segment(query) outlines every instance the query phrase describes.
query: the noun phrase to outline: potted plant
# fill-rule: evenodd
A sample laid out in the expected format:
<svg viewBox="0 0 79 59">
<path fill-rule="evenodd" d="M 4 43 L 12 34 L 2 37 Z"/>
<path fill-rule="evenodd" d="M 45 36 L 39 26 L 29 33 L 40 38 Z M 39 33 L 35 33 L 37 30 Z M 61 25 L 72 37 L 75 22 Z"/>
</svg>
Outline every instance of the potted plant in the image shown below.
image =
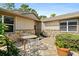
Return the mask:
<svg viewBox="0 0 79 59">
<path fill-rule="evenodd" d="M 68 46 L 69 48 L 68 44 L 65 39 L 68 37 L 64 36 L 66 35 L 60 34 L 56 36 L 56 41 L 57 51 L 59 56 L 68 56 L 70 52 L 70 48 L 69 50 Z"/>
<path fill-rule="evenodd" d="M 68 56 L 70 52 L 70 49 L 64 48 L 57 48 L 58 55 L 61 56 Z"/>
</svg>

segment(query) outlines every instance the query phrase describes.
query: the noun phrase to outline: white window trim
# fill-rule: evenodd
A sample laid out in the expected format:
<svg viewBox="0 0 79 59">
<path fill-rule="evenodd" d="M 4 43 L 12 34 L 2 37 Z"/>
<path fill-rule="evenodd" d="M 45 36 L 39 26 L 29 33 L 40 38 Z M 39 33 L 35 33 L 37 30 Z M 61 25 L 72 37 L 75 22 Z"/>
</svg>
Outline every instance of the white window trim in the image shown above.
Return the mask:
<svg viewBox="0 0 79 59">
<path fill-rule="evenodd" d="M 67 22 L 67 33 L 68 31 L 68 20 Z"/>
<path fill-rule="evenodd" d="M 4 23 L 4 15 L 0 15 L 2 16 L 2 23 Z"/>
<path fill-rule="evenodd" d="M 67 24 L 67 31 L 63 31 L 59 30 L 62 32 L 78 32 L 78 20 L 67 20 L 65 21 L 60 21 L 62 22 L 66 22 Z M 76 31 L 68 31 L 68 25 L 69 27 L 68 22 L 75 22 L 73 21 L 77 21 L 77 25 L 69 25 L 72 26 L 77 26 L 76 30 L 77 29 Z"/>
<path fill-rule="evenodd" d="M 76 21 L 77 23 L 77 25 L 69 25 L 72 26 L 77 26 L 76 31 L 66 31 L 69 32 L 78 32 L 78 24 L 78 20 L 77 20 L 71 20 L 67 22 L 75 22 Z M 68 24 L 67 28 L 69 26 Z"/>
<path fill-rule="evenodd" d="M 1 19 L 2 23 L 4 23 L 4 16 L 2 15 L 1 14 L 2 18 Z M 3 30 L 2 30 L 3 32 L 5 31 Z"/>
</svg>

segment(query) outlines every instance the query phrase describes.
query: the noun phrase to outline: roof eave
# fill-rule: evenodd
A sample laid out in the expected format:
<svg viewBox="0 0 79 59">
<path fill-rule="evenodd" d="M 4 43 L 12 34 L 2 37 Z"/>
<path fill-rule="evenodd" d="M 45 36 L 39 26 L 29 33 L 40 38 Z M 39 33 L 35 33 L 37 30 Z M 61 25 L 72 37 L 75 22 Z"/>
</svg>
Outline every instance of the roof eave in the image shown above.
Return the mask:
<svg viewBox="0 0 79 59">
<path fill-rule="evenodd" d="M 30 17 L 24 16 L 26 15 L 21 15 L 20 13 L 16 13 L 13 11 L 8 10 L 0 8 L 0 11 L 3 12 L 9 13 L 15 16 L 19 16 L 31 19 L 36 21 L 40 20 L 32 13 L 30 14 L 32 14 L 38 19 L 34 19 Z"/>
</svg>

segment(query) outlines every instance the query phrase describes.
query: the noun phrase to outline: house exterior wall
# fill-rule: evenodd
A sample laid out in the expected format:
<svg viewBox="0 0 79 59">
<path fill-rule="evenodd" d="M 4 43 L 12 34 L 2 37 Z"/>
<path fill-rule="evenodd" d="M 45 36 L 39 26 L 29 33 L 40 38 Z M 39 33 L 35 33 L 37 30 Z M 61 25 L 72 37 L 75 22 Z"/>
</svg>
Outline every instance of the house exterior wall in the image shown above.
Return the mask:
<svg viewBox="0 0 79 59">
<path fill-rule="evenodd" d="M 5 13 L 5 12 L 0 12 L 0 15 L 6 15 L 6 16 L 11 16 L 14 17 L 14 30 L 16 32 L 16 31 L 23 31 L 24 32 L 34 33 L 35 34 L 35 28 L 34 28 L 36 24 L 36 32 L 38 33 L 38 32 L 41 32 L 41 30 L 44 30 L 47 31 L 49 33 L 53 34 L 53 35 L 57 33 L 64 33 L 62 31 L 60 31 L 60 25 L 59 25 L 61 21 L 64 21 L 66 19 L 67 20 L 67 18 L 63 19 L 56 18 L 56 20 L 52 20 L 52 21 L 45 21 L 43 22 L 43 21 L 41 21 L 39 22 L 39 21 L 37 22 L 37 21 L 35 21 L 33 19 L 30 19 L 30 18 L 29 19 L 21 16 L 15 15 L 11 13 L 8 13 L 8 12 Z M 77 32 L 69 32 L 69 33 L 78 33 L 79 34 L 79 17 L 75 17 L 75 19 L 77 19 L 78 20 L 78 26 L 77 26 L 78 27 L 78 31 Z M 35 18 L 30 15 L 29 15 L 30 17 Z M 68 17 L 69 19 L 68 20 L 72 20 Z M 63 17 L 65 17 L 63 16 Z M 61 18 L 61 17 L 60 17 Z M 74 18 L 74 17 L 73 17 Z M 53 19 L 53 18 L 52 19 Z"/>
<path fill-rule="evenodd" d="M 77 31 L 68 32 L 62 31 L 60 31 L 60 22 L 64 21 L 66 20 L 59 20 L 51 21 L 43 22 L 43 30 L 47 32 L 50 36 L 55 36 L 56 34 L 63 33 L 70 33 L 79 34 L 79 19 L 77 18 L 73 19 L 78 21 L 77 27 Z M 72 19 L 67 19 L 70 20 Z"/>
<path fill-rule="evenodd" d="M 35 34 L 35 28 L 34 30 L 35 20 L 30 19 L 18 16 L 17 16 L 7 13 L 2 12 L 1 14 L 0 12 L 0 15 L 7 16 L 12 16 L 14 19 L 14 27 L 13 25 L 14 32 L 12 33 L 17 32 L 19 31 L 20 32 L 26 32 L 30 33 Z M 11 33 L 10 31 L 9 33 Z"/>
<path fill-rule="evenodd" d="M 45 29 L 48 30 L 59 30 L 59 21 L 53 21 L 49 22 L 44 22 Z"/>
<path fill-rule="evenodd" d="M 20 17 L 16 17 L 15 20 L 15 30 L 18 31 L 22 31 L 26 32 L 35 33 L 34 27 L 35 23 L 35 21 L 33 20 L 27 19 Z"/>
<path fill-rule="evenodd" d="M 60 28 L 59 23 L 61 21 L 49 21 L 47 22 L 41 22 L 43 23 L 42 26 L 42 30 L 46 32 L 48 32 L 46 33 L 50 36 L 56 35 L 55 34 L 60 32 Z"/>
</svg>

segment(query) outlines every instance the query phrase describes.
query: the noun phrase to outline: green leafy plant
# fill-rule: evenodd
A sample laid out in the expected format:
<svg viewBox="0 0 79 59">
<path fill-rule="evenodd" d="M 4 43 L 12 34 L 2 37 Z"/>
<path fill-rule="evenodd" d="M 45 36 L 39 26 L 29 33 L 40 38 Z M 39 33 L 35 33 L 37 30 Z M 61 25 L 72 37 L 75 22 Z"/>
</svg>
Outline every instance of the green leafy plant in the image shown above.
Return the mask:
<svg viewBox="0 0 79 59">
<path fill-rule="evenodd" d="M 65 34 L 60 34 L 56 36 L 56 45 L 61 48 L 68 48 L 74 51 L 79 51 L 79 35 L 78 34 L 74 34 L 64 33 Z"/>
<path fill-rule="evenodd" d="M 0 47 L 4 46 L 6 43 L 6 42 L 3 37 L 3 35 L 0 35 Z"/>
<path fill-rule="evenodd" d="M 4 35 L 0 35 L 1 38 L 3 38 L 1 39 L 5 41 L 5 44 L 3 45 L 1 46 L 5 46 L 4 45 L 7 46 L 7 50 L 6 51 L 2 50 L 0 50 L 1 53 L 0 54 L 1 56 L 5 55 L 6 56 L 18 56 L 20 51 L 18 50 L 20 49 L 16 48 L 15 42 L 14 42 L 6 36 Z M 0 39 L 0 41 L 1 41 L 1 40 Z M 5 52 L 5 53 L 4 54 L 4 52 Z M 2 53 L 3 53 L 3 54 L 2 55 Z"/>
<path fill-rule="evenodd" d="M 17 47 L 16 49 L 15 42 L 11 41 L 8 37 L 4 36 L 7 38 L 5 38 L 7 47 L 7 55 L 9 56 L 13 56 L 11 55 L 16 56 L 18 56 L 20 51 L 19 50 Z"/>
<path fill-rule="evenodd" d="M 5 46 L 3 45 L 7 46 L 7 50 L 6 51 L 2 50 L 0 50 L 0 55 L 3 56 L 18 56 L 19 54 L 19 49 L 16 47 L 14 42 L 5 35 L 5 31 L 7 26 L 5 24 L 1 23 L 0 24 L 0 44 L 3 44 L 0 46 Z"/>
<path fill-rule="evenodd" d="M 4 23 L 0 23 L 0 34 L 4 34 L 5 32 L 4 31 L 8 29 L 8 25 L 7 27 Z"/>
</svg>

